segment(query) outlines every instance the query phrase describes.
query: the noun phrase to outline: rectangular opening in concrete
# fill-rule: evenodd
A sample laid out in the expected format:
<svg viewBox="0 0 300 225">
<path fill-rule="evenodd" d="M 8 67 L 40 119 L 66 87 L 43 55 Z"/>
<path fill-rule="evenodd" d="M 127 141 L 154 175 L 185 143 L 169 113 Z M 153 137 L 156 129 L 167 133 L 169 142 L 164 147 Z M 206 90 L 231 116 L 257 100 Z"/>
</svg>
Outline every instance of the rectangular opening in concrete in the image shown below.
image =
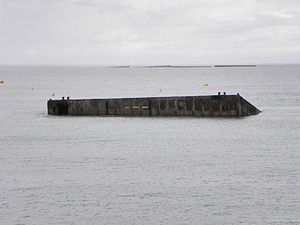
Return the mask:
<svg viewBox="0 0 300 225">
<path fill-rule="evenodd" d="M 160 100 L 160 110 L 165 110 L 166 106 L 166 104 L 165 100 Z"/>
<path fill-rule="evenodd" d="M 175 101 L 173 100 L 169 100 L 168 103 L 169 109 L 174 109 L 175 105 Z"/>
<path fill-rule="evenodd" d="M 196 99 L 195 102 L 195 110 L 197 111 L 201 111 L 202 109 L 201 104 L 202 106 L 201 101 L 200 99 Z"/>
<path fill-rule="evenodd" d="M 67 115 L 68 113 L 68 106 L 67 102 L 64 101 L 57 104 L 57 115 Z"/>
<path fill-rule="evenodd" d="M 186 99 L 186 110 L 191 111 L 193 108 L 193 99 Z"/>
</svg>

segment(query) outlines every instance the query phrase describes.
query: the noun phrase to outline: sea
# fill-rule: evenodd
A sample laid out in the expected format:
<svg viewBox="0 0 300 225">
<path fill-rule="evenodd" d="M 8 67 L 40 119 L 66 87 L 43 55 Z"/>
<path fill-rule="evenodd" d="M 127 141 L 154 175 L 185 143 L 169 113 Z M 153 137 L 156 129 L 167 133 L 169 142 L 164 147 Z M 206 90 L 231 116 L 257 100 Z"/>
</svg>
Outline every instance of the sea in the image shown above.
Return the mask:
<svg viewBox="0 0 300 225">
<path fill-rule="evenodd" d="M 110 224 L 168 224 L 172 225 L 195 224 L 214 225 L 237 224 L 300 224 L 300 65 L 259 65 L 255 67 L 189 67 L 168 68 L 80 66 L 0 66 L 0 116 L 0 225 L 85 224 Z M 47 99 L 74 98 L 91 98 L 200 95 L 214 95 L 218 92 L 229 94 L 239 94 L 262 111 L 259 115 L 240 118 L 135 117 L 53 116 L 47 114 Z"/>
</svg>

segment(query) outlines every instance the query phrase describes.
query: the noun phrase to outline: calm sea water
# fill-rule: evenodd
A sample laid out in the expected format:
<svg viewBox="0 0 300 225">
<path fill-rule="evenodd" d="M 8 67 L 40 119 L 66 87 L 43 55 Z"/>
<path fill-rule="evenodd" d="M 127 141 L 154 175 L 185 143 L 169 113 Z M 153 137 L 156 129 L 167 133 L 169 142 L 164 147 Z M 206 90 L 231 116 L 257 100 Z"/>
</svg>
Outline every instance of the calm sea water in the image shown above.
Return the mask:
<svg viewBox="0 0 300 225">
<path fill-rule="evenodd" d="M 198 224 L 300 224 L 300 93 L 300 65 L 287 66 L 259 66 L 254 68 L 118 68 L 84 67 L 0 66 L 0 79 L 5 81 L 0 87 L 0 224 Z M 47 116 L 47 99 L 68 96 L 75 98 L 188 95 L 198 95 L 215 94 L 219 91 L 225 91 L 229 94 L 239 93 L 262 111 L 260 115 L 237 119 L 199 118 L 133 118 L 111 117 L 63 117 Z"/>
</svg>

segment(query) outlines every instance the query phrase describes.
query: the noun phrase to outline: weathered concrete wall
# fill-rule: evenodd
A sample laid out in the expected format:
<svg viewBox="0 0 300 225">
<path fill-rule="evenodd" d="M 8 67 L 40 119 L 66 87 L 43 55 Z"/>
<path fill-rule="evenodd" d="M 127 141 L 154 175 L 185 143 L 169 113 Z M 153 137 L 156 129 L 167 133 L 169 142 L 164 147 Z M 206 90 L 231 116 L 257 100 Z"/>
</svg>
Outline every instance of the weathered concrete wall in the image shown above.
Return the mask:
<svg viewBox="0 0 300 225">
<path fill-rule="evenodd" d="M 227 117 L 248 116 L 258 114 L 260 111 L 254 106 L 239 95 L 215 95 L 211 96 L 189 96 L 167 97 L 132 98 L 104 99 L 84 99 L 72 100 L 68 99 L 56 100 L 48 100 L 48 114 L 55 115 L 79 115 L 126 116 L 180 116 L 213 117 L 218 116 Z"/>
</svg>

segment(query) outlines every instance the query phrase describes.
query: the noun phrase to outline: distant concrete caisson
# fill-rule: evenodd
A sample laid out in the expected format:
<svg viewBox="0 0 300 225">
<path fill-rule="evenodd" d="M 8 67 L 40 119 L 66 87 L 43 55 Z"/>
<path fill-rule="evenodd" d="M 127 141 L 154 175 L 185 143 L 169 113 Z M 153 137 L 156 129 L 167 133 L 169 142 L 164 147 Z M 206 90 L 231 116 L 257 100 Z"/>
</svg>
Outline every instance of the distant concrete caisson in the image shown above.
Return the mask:
<svg viewBox="0 0 300 225">
<path fill-rule="evenodd" d="M 60 100 L 55 100 L 49 99 L 47 104 L 48 110 L 48 114 L 53 115 L 89 116 L 152 116 L 180 116 L 203 117 L 238 117 L 254 115 L 262 112 L 238 94 L 236 95 L 228 95 L 224 92 L 222 95 L 219 91 L 218 95 L 204 96 L 184 96 L 162 97 L 121 98 L 93 99 L 77 99 L 63 98 Z"/>
</svg>

